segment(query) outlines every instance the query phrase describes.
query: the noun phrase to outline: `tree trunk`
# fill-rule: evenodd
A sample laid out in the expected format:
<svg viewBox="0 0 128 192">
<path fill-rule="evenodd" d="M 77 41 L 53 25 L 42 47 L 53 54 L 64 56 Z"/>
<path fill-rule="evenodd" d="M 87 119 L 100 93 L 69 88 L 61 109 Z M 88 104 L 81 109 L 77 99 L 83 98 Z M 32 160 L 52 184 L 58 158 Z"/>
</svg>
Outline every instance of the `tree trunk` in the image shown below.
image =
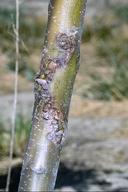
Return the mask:
<svg viewBox="0 0 128 192">
<path fill-rule="evenodd" d="M 32 128 L 27 148 L 24 159 L 19 187 L 19 191 L 50 191 L 54 189 L 57 174 L 60 158 L 60 153 L 61 149 L 66 137 L 68 118 L 68 114 L 71 96 L 75 77 L 79 67 L 80 45 L 82 27 L 85 9 L 86 0 L 51 0 L 49 4 L 48 15 L 48 24 L 42 54 L 40 69 L 38 73 L 35 78 L 35 101 L 33 113 L 32 124 Z"/>
</svg>

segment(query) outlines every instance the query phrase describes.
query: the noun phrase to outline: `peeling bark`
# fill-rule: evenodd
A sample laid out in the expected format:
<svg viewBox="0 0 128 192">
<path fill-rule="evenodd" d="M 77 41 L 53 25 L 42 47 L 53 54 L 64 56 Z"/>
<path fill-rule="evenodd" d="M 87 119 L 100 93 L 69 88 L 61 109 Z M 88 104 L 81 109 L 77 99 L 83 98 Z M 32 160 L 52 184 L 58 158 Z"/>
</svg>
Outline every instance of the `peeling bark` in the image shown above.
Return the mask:
<svg viewBox="0 0 128 192">
<path fill-rule="evenodd" d="M 19 188 L 19 191 L 50 191 L 54 189 L 55 182 L 60 158 L 60 153 L 61 149 L 66 137 L 68 118 L 68 114 L 71 96 L 75 77 L 79 67 L 79 50 L 81 35 L 81 30 L 85 9 L 85 0 L 51 0 L 49 6 L 49 10 L 48 25 L 42 55 L 39 73 L 35 76 L 35 101 L 33 113 L 32 124 L 32 128 L 29 141 L 25 155 L 24 159 Z"/>
</svg>

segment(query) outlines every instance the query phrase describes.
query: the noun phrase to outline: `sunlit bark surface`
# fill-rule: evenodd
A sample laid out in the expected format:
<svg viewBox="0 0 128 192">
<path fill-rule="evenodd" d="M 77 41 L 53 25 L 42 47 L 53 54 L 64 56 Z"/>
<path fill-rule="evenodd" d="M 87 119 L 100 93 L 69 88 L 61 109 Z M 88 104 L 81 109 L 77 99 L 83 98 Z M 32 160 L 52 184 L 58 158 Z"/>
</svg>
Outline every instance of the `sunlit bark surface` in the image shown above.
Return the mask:
<svg viewBox="0 0 128 192">
<path fill-rule="evenodd" d="M 38 73 L 35 78 L 35 101 L 33 113 L 32 124 L 32 129 L 30 134 L 30 138 L 28 144 L 23 162 L 21 177 L 19 187 L 19 191 L 50 191 L 54 189 L 60 158 L 60 152 L 66 137 L 68 118 L 68 114 L 71 96 L 75 77 L 79 67 L 80 43 L 83 19 L 84 17 L 86 0 L 51 0 L 49 4 L 48 15 L 48 24 L 42 54 L 40 69 Z"/>
</svg>

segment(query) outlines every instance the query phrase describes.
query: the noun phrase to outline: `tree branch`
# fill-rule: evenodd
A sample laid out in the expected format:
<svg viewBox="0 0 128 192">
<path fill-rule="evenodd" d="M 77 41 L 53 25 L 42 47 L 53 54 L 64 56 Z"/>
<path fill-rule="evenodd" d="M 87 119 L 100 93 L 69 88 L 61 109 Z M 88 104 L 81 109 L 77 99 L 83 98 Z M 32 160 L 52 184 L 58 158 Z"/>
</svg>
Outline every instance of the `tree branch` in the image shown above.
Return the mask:
<svg viewBox="0 0 128 192">
<path fill-rule="evenodd" d="M 82 26 L 85 10 L 85 6 L 86 0 L 51 0 L 49 4 L 48 17 L 48 23 L 42 55 L 40 69 L 39 73 L 35 76 L 35 101 L 33 113 L 32 125 L 32 129 L 29 141 L 25 155 L 23 165 L 19 187 L 19 191 L 50 191 L 54 189 L 55 182 L 59 164 L 60 158 L 60 153 L 61 149 L 66 137 L 68 118 L 68 114 L 71 96 L 75 77 L 79 67 L 79 54 L 81 34 Z"/>
</svg>

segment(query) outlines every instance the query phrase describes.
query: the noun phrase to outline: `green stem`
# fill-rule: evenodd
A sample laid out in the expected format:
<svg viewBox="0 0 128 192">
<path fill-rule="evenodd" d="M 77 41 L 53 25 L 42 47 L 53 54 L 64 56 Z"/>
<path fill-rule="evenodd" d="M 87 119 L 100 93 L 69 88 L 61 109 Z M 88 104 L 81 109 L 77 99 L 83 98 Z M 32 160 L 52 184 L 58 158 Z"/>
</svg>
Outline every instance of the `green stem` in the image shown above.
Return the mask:
<svg viewBox="0 0 128 192">
<path fill-rule="evenodd" d="M 80 46 L 81 32 L 85 9 L 86 0 L 51 0 L 49 4 L 49 13 L 47 30 L 42 55 L 40 70 L 35 79 L 35 101 L 33 113 L 32 128 L 29 141 L 25 155 L 24 159 L 19 187 L 19 191 L 50 191 L 54 189 L 57 174 L 60 158 L 60 153 L 61 149 L 66 137 L 66 133 L 68 120 L 68 114 L 71 96 L 75 77 L 79 67 L 79 52 Z"/>
</svg>

